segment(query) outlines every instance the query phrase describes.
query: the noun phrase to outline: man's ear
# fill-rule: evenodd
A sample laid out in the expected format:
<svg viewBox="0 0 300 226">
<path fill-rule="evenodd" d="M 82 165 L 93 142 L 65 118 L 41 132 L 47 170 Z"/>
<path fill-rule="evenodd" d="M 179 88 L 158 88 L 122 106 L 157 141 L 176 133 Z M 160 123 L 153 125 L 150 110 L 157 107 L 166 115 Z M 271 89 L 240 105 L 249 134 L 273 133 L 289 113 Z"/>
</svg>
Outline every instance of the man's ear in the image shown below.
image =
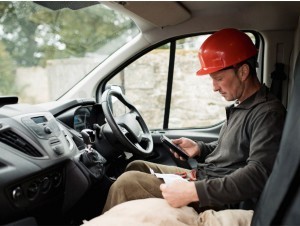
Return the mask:
<svg viewBox="0 0 300 226">
<path fill-rule="evenodd" d="M 243 64 L 239 69 L 239 75 L 241 79 L 241 81 L 245 81 L 250 75 L 250 69 L 248 64 Z"/>
</svg>

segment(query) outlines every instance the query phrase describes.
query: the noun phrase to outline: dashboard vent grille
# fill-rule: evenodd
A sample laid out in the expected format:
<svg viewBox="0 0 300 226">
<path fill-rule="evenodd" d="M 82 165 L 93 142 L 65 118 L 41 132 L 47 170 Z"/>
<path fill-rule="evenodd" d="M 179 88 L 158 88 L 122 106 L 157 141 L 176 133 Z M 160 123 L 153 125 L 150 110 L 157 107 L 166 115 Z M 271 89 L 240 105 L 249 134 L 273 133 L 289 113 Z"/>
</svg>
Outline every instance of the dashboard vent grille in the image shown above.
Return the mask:
<svg viewBox="0 0 300 226">
<path fill-rule="evenodd" d="M 37 157 L 43 157 L 43 155 L 27 141 L 13 131 L 5 131 L 1 133 L 0 134 L 0 141 L 19 150 L 20 151 L 30 156 Z"/>
<path fill-rule="evenodd" d="M 0 168 L 2 168 L 6 166 L 7 165 L 1 162 L 0 163 Z"/>
</svg>

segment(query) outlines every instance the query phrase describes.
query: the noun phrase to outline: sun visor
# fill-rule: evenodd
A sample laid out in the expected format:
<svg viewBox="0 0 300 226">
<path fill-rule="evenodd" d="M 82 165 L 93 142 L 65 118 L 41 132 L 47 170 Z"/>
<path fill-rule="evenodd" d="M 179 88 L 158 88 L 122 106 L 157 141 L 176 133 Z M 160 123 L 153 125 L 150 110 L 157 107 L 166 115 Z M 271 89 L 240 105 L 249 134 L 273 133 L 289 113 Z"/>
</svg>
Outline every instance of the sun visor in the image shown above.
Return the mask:
<svg viewBox="0 0 300 226">
<path fill-rule="evenodd" d="M 139 16 L 158 27 L 164 27 L 178 24 L 187 20 L 191 17 L 191 14 L 180 4 L 176 2 L 146 1 L 130 1 L 126 2 L 117 2 L 120 4 L 126 9 Z"/>
</svg>

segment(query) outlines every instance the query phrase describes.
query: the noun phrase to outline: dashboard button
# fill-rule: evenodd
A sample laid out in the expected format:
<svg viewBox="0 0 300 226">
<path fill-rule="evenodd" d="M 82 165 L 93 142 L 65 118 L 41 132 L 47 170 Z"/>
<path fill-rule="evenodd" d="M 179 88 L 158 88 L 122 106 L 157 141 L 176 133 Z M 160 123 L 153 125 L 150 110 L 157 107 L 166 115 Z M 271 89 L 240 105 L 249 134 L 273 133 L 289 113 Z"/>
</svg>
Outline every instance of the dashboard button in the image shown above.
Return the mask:
<svg viewBox="0 0 300 226">
<path fill-rule="evenodd" d="M 42 192 L 45 193 L 46 193 L 50 190 L 51 186 L 51 181 L 48 177 L 44 177 L 41 182 L 41 183 L 40 187 Z"/>
<path fill-rule="evenodd" d="M 17 201 L 23 198 L 24 194 L 21 188 L 22 187 L 19 187 L 15 188 L 12 192 L 12 196 L 15 201 Z"/>
</svg>

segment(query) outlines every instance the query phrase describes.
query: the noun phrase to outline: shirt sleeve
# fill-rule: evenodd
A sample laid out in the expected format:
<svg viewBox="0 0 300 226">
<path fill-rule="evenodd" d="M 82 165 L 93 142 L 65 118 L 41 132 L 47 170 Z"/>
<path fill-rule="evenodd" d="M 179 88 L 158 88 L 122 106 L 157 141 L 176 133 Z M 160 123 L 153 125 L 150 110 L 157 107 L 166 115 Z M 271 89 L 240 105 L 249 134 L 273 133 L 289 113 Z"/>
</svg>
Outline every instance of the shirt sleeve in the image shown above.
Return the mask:
<svg viewBox="0 0 300 226">
<path fill-rule="evenodd" d="M 218 143 L 218 141 L 214 141 L 210 143 L 205 143 L 201 141 L 196 141 L 199 147 L 200 151 L 200 156 L 195 157 L 195 158 L 199 163 L 204 162 L 205 159 L 207 155 L 209 155 L 216 147 Z"/>
<path fill-rule="evenodd" d="M 207 179 L 195 182 L 196 187 L 201 206 L 223 206 L 227 204 L 235 204 L 248 199 L 254 198 L 258 198 L 261 193 L 270 174 L 279 148 L 284 122 L 284 115 L 281 111 L 273 112 L 269 111 L 255 118 L 255 120 L 251 121 L 251 137 L 249 155 L 246 166 L 243 167 L 236 170 L 232 173 L 221 178 Z"/>
</svg>

